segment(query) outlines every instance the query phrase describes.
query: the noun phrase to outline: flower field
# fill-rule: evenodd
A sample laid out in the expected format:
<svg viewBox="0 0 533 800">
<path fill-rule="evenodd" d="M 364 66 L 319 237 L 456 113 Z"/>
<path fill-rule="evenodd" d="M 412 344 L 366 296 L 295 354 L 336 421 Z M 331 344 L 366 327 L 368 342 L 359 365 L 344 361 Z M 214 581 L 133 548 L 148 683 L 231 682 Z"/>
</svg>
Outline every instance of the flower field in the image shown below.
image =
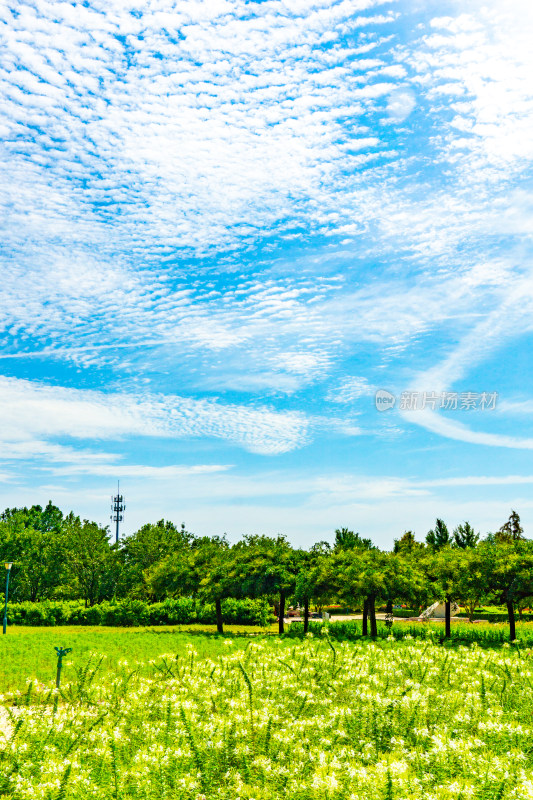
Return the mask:
<svg viewBox="0 0 533 800">
<path fill-rule="evenodd" d="M 345 643 L 310 637 L 301 642 L 273 639 L 251 640 L 243 650 L 228 640 L 223 655 L 201 659 L 190 644 L 178 655 L 159 657 L 146 667 L 119 663 L 113 680 L 103 677 L 95 655 L 59 693 L 38 683 L 11 697 L 15 702 L 0 751 L 0 794 L 7 797 L 58 800 L 77 798 L 121 799 L 250 800 L 305 799 L 399 800 L 448 798 L 533 799 L 533 656 L 526 650 L 508 646 L 498 650 L 467 647 L 445 648 L 430 641 L 416 640 Z"/>
</svg>

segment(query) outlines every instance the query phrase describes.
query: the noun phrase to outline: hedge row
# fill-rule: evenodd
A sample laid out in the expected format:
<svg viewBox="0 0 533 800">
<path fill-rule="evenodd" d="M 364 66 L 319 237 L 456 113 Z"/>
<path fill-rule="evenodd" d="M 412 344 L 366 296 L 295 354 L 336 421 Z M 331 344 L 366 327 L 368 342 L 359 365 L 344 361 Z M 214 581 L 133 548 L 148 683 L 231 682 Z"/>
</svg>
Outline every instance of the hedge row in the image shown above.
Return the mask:
<svg viewBox="0 0 533 800">
<path fill-rule="evenodd" d="M 191 598 L 166 599 L 160 603 L 148 604 L 141 600 L 128 600 L 113 602 L 106 602 L 87 608 L 74 601 L 55 601 L 8 603 L 8 624 L 31 626 L 83 625 L 126 626 L 191 624 L 216 624 L 215 604 L 203 603 Z M 265 626 L 275 619 L 270 606 L 266 600 L 258 599 L 227 599 L 222 602 L 223 621 L 227 624 L 252 625 Z"/>
</svg>

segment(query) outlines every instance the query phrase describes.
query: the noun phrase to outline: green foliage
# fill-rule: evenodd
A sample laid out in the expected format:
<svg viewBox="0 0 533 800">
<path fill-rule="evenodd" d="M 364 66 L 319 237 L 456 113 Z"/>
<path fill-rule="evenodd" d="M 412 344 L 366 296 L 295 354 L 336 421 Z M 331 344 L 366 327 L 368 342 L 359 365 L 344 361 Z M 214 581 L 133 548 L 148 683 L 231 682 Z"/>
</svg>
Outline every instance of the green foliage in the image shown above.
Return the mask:
<svg viewBox="0 0 533 800">
<path fill-rule="evenodd" d="M 416 541 L 413 531 L 405 531 L 400 539 L 395 539 L 393 550 L 395 553 L 408 554 L 412 554 L 424 548 L 424 544 Z"/>
<path fill-rule="evenodd" d="M 172 566 L 175 571 L 187 556 L 189 545 L 193 537 L 185 528 L 184 523 L 179 529 L 170 521 L 161 520 L 156 523 L 143 525 L 139 530 L 122 541 L 122 556 L 124 564 L 124 570 L 121 578 L 123 591 L 135 597 L 144 597 L 148 594 L 151 599 L 161 599 L 171 592 L 167 586 L 158 587 L 150 577 L 156 567 L 170 558 L 174 559 Z M 186 571 L 181 570 L 178 576 L 179 580 L 184 581 L 187 577 Z"/>
<path fill-rule="evenodd" d="M 86 605 L 92 605 L 114 594 L 119 570 L 119 556 L 115 546 L 110 547 L 107 529 L 87 520 L 82 521 L 71 513 L 65 519 L 63 526 L 63 537 L 68 563 L 65 567 L 65 579 L 70 595 L 82 598 Z"/>
<path fill-rule="evenodd" d="M 50 501 L 44 510 L 39 506 L 6 509 L 0 516 L 0 559 L 14 563 L 11 585 L 11 593 L 13 597 L 35 601 L 52 596 L 62 581 L 64 575 L 63 566 L 65 562 L 64 545 L 62 538 L 63 514 Z"/>
<path fill-rule="evenodd" d="M 335 537 L 334 550 L 370 550 L 374 548 L 371 539 L 361 537 L 361 535 L 346 528 L 335 529 Z"/>
<path fill-rule="evenodd" d="M 476 534 L 473 528 L 468 521 L 467 521 L 455 527 L 453 534 L 453 542 L 454 546 L 462 549 L 473 548 L 478 544 L 480 538 L 479 534 Z"/>
<path fill-rule="evenodd" d="M 429 548 L 434 551 L 439 550 L 451 544 L 452 540 L 448 528 L 442 519 L 437 518 L 435 528 L 429 531 L 426 537 L 426 542 Z"/>
<path fill-rule="evenodd" d="M 149 604 L 141 600 L 129 599 L 113 602 L 105 601 L 98 605 L 86 607 L 74 601 L 57 601 L 8 603 L 8 619 L 10 624 L 37 627 L 76 625 L 131 626 L 154 625 L 176 625 L 198 623 L 210 625 L 216 622 L 215 607 L 213 603 L 208 603 L 190 598 L 169 599 L 159 603 Z M 229 598 L 222 601 L 222 610 L 225 622 L 230 625 L 252 625 L 265 626 L 274 620 L 269 603 L 265 599 Z"/>
<path fill-rule="evenodd" d="M 289 594 L 294 588 L 298 566 L 295 553 L 284 536 L 280 536 L 276 538 L 255 535 L 245 537 L 232 548 L 232 556 L 230 562 L 230 574 L 227 578 L 232 585 L 232 590 L 242 596 L 274 596 L 282 592 Z"/>
<path fill-rule="evenodd" d="M 494 542 L 501 544 L 507 544 L 520 541 L 524 539 L 522 526 L 520 520 L 520 518 L 516 511 L 512 510 L 508 520 L 494 535 Z"/>
<path fill-rule="evenodd" d="M 284 536 L 246 536 L 233 546 L 223 537 L 199 537 L 165 520 L 145 525 L 118 545 L 110 543 L 107 528 L 62 512 L 50 502 L 44 509 L 40 506 L 6 509 L 0 517 L 0 556 L 13 563 L 10 586 L 10 600 L 31 605 L 10 608 L 10 620 L 38 626 L 67 624 L 130 625 L 200 622 L 211 619 L 214 606 L 218 632 L 223 632 L 224 622 L 241 621 L 247 616 L 232 606 L 232 598 L 247 600 L 261 599 L 274 605 L 282 634 L 286 602 L 299 602 L 304 606 L 306 618 L 310 604 L 342 604 L 363 609 L 365 631 L 377 637 L 375 605 L 384 604 L 390 616 L 393 603 L 403 602 L 416 609 L 444 599 L 449 610 L 452 601 L 460 601 L 471 618 L 479 602 L 504 602 L 508 613 L 510 638 L 515 636 L 515 612 L 521 616 L 533 600 L 533 543 L 524 539 L 519 517 L 515 510 L 500 531 L 481 542 L 468 521 L 456 527 L 452 537 L 441 518 L 426 537 L 427 546 L 418 542 L 410 530 L 394 543 L 394 553 L 382 551 L 361 535 L 347 528 L 336 529 L 334 547 L 322 541 L 306 550 L 293 548 Z M 255 611 L 246 618 L 260 621 Z M 268 612 L 260 613 L 261 620 L 268 620 Z M 73 606 L 61 605 L 60 601 L 73 601 Z M 38 608 L 31 603 L 48 603 Z"/>
</svg>

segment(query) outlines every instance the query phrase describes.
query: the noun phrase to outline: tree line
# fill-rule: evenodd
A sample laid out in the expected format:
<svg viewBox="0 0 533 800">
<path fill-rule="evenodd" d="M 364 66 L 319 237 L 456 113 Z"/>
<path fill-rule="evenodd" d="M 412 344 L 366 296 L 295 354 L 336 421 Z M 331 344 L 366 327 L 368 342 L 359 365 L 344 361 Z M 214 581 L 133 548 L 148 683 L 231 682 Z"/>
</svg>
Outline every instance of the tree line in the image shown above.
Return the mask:
<svg viewBox="0 0 533 800">
<path fill-rule="evenodd" d="M 441 518 L 421 543 L 410 530 L 394 541 L 393 551 L 380 550 L 372 541 L 349 529 L 337 528 L 333 543 L 321 541 L 306 549 L 292 547 L 284 536 L 247 535 L 233 545 L 223 536 L 198 536 L 166 520 L 144 525 L 117 545 L 110 542 L 108 528 L 63 512 L 50 502 L 44 509 L 40 506 L 6 509 L 0 516 L 0 553 L 4 561 L 13 563 L 9 598 L 16 601 L 81 600 L 87 607 L 112 599 L 140 599 L 153 604 L 169 598 L 192 597 L 215 605 L 218 631 L 223 631 L 222 602 L 228 598 L 268 598 L 275 605 L 282 634 L 287 602 L 297 602 L 303 607 L 304 631 L 308 628 L 310 606 L 341 602 L 363 610 L 363 635 L 377 635 L 376 608 L 384 604 L 389 614 L 400 601 L 417 610 L 437 600 L 446 603 L 445 635 L 450 636 L 451 603 L 457 601 L 467 609 L 470 620 L 480 603 L 504 604 L 508 614 L 510 639 L 516 638 L 515 615 L 533 602 L 533 541 L 525 538 L 518 514 L 514 510 L 499 530 L 482 538 L 467 521 L 451 532 Z"/>
</svg>

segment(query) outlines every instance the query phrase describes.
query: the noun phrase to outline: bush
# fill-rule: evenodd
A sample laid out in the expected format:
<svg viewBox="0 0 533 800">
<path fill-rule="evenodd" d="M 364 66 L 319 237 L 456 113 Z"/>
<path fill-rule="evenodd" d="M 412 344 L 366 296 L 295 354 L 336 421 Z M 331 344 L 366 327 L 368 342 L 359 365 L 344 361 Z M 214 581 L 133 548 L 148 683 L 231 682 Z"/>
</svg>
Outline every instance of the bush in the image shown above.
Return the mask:
<svg viewBox="0 0 533 800">
<path fill-rule="evenodd" d="M 265 626 L 276 620 L 268 601 L 260 599 L 249 599 L 251 598 L 240 599 L 228 598 L 222 602 L 222 613 L 224 620 L 227 624 L 236 624 Z"/>
<path fill-rule="evenodd" d="M 204 603 L 192 598 L 175 598 L 152 604 L 139 600 L 128 599 L 117 601 L 107 601 L 88 608 L 76 601 L 55 601 L 8 603 L 8 624 L 28 626 L 82 625 L 92 626 L 100 625 L 121 627 L 151 625 L 179 625 L 199 623 L 209 625 L 216 624 L 215 603 Z M 265 626 L 275 619 L 266 600 L 258 599 L 236 599 L 230 598 L 222 601 L 222 611 L 223 619 L 226 624 L 251 625 Z"/>
<path fill-rule="evenodd" d="M 350 615 L 361 611 L 352 607 L 343 606 L 336 604 L 338 605 L 331 605 L 322 607 L 320 611 L 329 613 L 331 615 Z"/>
</svg>

